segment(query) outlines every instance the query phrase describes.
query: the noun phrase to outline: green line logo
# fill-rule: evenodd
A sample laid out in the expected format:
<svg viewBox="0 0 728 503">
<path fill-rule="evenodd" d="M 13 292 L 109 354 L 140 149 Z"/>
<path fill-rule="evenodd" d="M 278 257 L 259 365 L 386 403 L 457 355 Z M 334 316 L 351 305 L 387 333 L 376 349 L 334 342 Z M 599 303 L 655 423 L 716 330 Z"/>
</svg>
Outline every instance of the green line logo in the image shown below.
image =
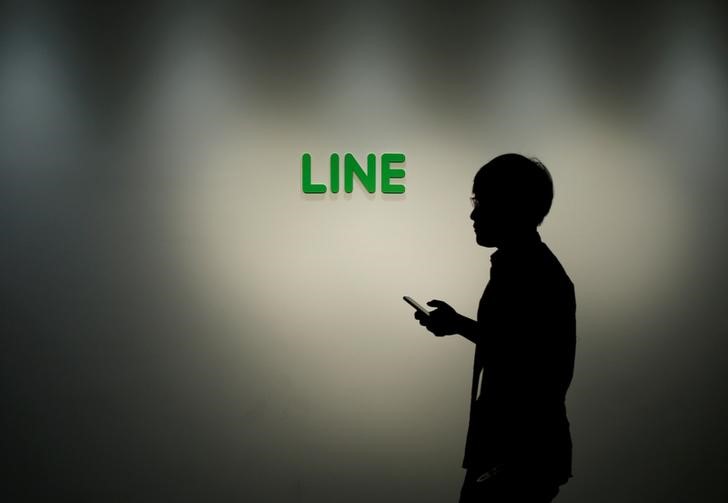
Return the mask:
<svg viewBox="0 0 728 503">
<path fill-rule="evenodd" d="M 373 153 L 367 154 L 365 169 L 352 154 L 346 153 L 343 160 L 344 182 L 344 191 L 350 194 L 353 190 L 355 176 L 367 192 L 372 193 L 376 191 L 377 172 L 376 167 L 377 156 Z M 400 179 L 405 177 L 405 169 L 392 167 L 393 164 L 402 164 L 406 161 L 404 153 L 383 153 L 380 157 L 380 165 L 381 192 L 387 194 L 401 194 L 405 192 L 405 184 L 391 183 L 391 179 Z M 327 185 L 323 183 L 312 183 L 312 162 L 310 153 L 303 153 L 301 162 L 302 184 L 303 193 L 312 194 L 327 193 Z M 329 160 L 329 187 L 331 193 L 338 193 L 340 189 L 340 169 L 341 159 L 339 153 L 331 153 Z"/>
</svg>

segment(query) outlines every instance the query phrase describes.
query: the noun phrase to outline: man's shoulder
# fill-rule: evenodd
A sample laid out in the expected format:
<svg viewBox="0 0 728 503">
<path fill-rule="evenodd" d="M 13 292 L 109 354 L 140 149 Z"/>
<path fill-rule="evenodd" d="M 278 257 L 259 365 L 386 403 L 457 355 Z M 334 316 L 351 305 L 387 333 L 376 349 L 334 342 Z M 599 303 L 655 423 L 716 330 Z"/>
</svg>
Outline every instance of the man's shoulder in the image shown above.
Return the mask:
<svg viewBox="0 0 728 503">
<path fill-rule="evenodd" d="M 568 279 L 569 278 L 563 266 L 559 260 L 549 247 L 545 243 L 541 243 L 541 252 L 542 262 L 544 267 L 555 274 L 562 276 Z"/>
<path fill-rule="evenodd" d="M 546 244 L 542 243 L 538 257 L 534 264 L 535 270 L 535 275 L 538 282 L 543 288 L 554 293 L 567 294 L 573 295 L 574 286 L 564 267 L 556 256 Z"/>
</svg>

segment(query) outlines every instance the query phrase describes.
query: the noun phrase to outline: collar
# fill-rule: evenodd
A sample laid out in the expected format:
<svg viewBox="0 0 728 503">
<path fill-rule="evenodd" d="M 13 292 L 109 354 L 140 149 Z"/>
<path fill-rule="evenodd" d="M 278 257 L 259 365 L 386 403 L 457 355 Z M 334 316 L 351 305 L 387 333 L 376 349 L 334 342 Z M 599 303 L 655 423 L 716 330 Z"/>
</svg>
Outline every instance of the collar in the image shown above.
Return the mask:
<svg viewBox="0 0 728 503">
<path fill-rule="evenodd" d="M 509 242 L 507 246 L 499 247 L 490 257 L 491 262 L 494 266 L 500 263 L 507 263 L 529 255 L 539 248 L 543 244 L 538 231 L 534 231 L 520 237 L 516 240 Z"/>
</svg>

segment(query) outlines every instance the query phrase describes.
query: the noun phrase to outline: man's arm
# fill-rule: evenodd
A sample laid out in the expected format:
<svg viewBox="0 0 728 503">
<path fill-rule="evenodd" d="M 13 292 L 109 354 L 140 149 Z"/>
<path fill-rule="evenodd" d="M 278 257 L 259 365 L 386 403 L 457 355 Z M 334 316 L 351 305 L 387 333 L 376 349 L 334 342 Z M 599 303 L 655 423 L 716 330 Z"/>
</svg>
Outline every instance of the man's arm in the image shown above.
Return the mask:
<svg viewBox="0 0 728 503">
<path fill-rule="evenodd" d="M 478 340 L 478 325 L 477 321 L 464 316 L 458 314 L 459 317 L 457 333 L 464 337 L 473 343 L 476 344 Z"/>
</svg>

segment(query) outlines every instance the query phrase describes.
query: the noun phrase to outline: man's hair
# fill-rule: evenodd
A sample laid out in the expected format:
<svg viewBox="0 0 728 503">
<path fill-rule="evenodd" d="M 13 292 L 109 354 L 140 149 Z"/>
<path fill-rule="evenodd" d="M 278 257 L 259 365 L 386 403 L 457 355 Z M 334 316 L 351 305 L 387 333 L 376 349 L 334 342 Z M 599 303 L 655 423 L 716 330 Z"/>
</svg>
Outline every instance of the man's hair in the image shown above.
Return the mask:
<svg viewBox="0 0 728 503">
<path fill-rule="evenodd" d="M 541 224 L 551 207 L 554 192 L 552 179 L 546 167 L 537 158 L 528 158 L 520 154 L 508 153 L 496 157 L 480 168 L 474 179 L 473 192 L 477 195 L 485 195 L 489 198 L 495 199 L 496 204 L 505 204 L 512 208 L 530 224 L 537 226 Z"/>
</svg>

